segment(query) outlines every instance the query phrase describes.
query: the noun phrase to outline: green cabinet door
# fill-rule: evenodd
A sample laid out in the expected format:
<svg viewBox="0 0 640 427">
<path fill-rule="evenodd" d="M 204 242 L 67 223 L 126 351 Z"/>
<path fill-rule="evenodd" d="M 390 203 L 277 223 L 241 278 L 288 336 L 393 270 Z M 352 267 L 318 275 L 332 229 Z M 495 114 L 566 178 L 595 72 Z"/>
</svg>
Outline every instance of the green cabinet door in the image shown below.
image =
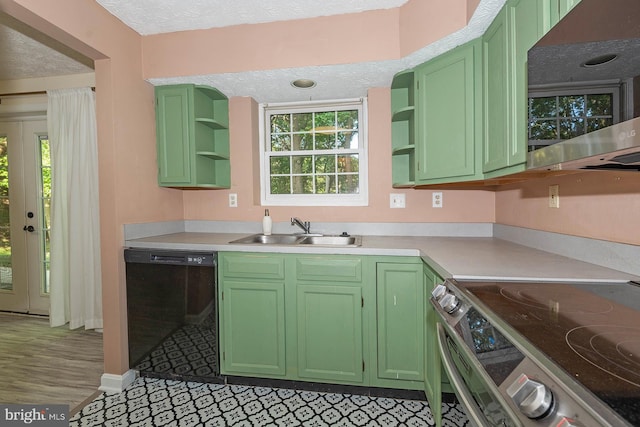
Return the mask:
<svg viewBox="0 0 640 427">
<path fill-rule="evenodd" d="M 484 103 L 483 172 L 490 178 L 523 171 L 525 167 L 528 141 L 528 131 L 527 104 L 528 100 L 527 73 L 527 52 L 543 34 L 549 23 L 549 0 L 509 0 L 499 13 L 483 36 L 483 99 Z"/>
<path fill-rule="evenodd" d="M 353 384 L 362 383 L 364 366 L 363 357 L 362 306 L 362 287 L 336 283 L 328 284 L 297 284 L 297 337 L 298 377 L 304 380 L 316 379 L 325 382 L 337 381 Z"/>
<path fill-rule="evenodd" d="M 442 426 L 442 386 L 443 380 L 447 381 L 446 376 L 443 377 L 442 367 L 438 345 L 436 327 L 438 319 L 435 310 L 428 300 L 435 285 L 443 281 L 428 265 L 424 264 L 423 269 L 425 292 L 425 318 L 426 322 L 424 346 L 425 358 L 425 393 L 435 422 L 438 427 Z"/>
<path fill-rule="evenodd" d="M 223 374 L 254 374 L 258 376 L 285 376 L 285 331 L 284 282 L 239 280 L 240 279 L 224 279 L 222 285 L 222 312 L 221 327 L 223 348 L 222 370 Z"/>
<path fill-rule="evenodd" d="M 156 87 L 156 127 L 157 145 L 158 179 L 159 184 L 186 185 L 191 182 L 191 156 L 192 148 L 190 144 L 193 138 L 191 131 L 190 120 L 191 114 L 189 90 L 184 86 Z"/>
<path fill-rule="evenodd" d="M 481 94 L 481 58 L 480 39 L 456 48 L 416 68 L 417 89 L 416 114 L 418 135 L 416 139 L 416 184 L 430 184 L 482 179 L 481 126 L 482 111 Z"/>
<path fill-rule="evenodd" d="M 496 17 L 483 36 L 482 40 L 483 56 L 483 100 L 484 104 L 483 151 L 483 172 L 488 172 L 508 166 L 509 162 L 508 155 L 509 138 L 508 119 L 509 109 L 508 76 L 508 58 L 506 8 L 505 6 Z"/>
<path fill-rule="evenodd" d="M 377 340 L 378 374 L 379 378 L 422 381 L 424 377 L 424 290 L 422 264 L 408 264 L 378 263 L 377 268 Z"/>
</svg>

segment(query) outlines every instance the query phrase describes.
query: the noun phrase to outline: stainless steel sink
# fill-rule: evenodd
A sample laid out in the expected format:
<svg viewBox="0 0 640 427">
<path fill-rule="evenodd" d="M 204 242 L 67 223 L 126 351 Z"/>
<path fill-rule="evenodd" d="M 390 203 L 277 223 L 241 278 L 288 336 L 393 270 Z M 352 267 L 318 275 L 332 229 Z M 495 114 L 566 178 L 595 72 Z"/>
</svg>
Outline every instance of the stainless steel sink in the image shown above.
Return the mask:
<svg viewBox="0 0 640 427">
<path fill-rule="evenodd" d="M 360 236 L 331 236 L 327 235 L 325 236 L 312 236 L 306 237 L 299 241 L 298 244 L 311 245 L 341 246 L 361 246 L 361 240 Z"/>
<path fill-rule="evenodd" d="M 298 240 L 304 239 L 304 236 L 297 235 L 279 234 L 264 235 L 262 234 L 256 234 L 230 242 L 230 243 L 249 244 L 283 245 L 289 245 L 296 244 Z"/>
<path fill-rule="evenodd" d="M 332 246 L 361 246 L 361 236 L 348 236 L 326 235 L 301 235 L 279 234 L 266 235 L 260 234 L 256 234 L 229 242 L 232 244 L 248 244 L 271 245 L 299 245 Z"/>
</svg>

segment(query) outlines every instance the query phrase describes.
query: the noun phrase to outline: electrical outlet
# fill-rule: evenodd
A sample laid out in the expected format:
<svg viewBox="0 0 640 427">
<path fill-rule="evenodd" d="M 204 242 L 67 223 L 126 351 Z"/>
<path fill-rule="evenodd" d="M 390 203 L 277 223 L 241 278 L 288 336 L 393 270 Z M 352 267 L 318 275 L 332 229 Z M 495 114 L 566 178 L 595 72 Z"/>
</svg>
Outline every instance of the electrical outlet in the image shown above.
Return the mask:
<svg viewBox="0 0 640 427">
<path fill-rule="evenodd" d="M 549 196 L 548 203 L 550 208 L 559 208 L 559 186 L 557 185 L 553 185 L 549 186 Z"/>
<path fill-rule="evenodd" d="M 442 208 L 443 206 L 443 196 L 442 192 L 433 192 L 432 195 L 432 207 L 437 208 Z"/>
<path fill-rule="evenodd" d="M 237 194 L 235 193 L 230 193 L 229 196 L 229 207 L 237 207 L 238 205 L 238 201 Z"/>
<path fill-rule="evenodd" d="M 406 206 L 405 194 L 399 193 L 393 193 L 391 194 L 390 195 L 390 208 L 405 208 Z"/>
</svg>

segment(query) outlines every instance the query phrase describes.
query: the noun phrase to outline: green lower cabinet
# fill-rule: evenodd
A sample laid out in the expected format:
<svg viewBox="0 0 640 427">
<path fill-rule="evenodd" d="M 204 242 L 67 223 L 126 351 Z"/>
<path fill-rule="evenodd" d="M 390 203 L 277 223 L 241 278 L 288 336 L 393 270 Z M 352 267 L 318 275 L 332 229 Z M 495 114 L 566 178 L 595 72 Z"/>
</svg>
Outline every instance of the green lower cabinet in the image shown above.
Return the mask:
<svg viewBox="0 0 640 427">
<path fill-rule="evenodd" d="M 423 307 L 424 303 L 422 265 L 415 264 L 377 263 L 377 296 L 377 374 L 379 378 L 420 381 L 424 381 L 424 324 Z"/>
<path fill-rule="evenodd" d="M 297 286 L 297 335 L 298 375 L 301 379 L 345 382 L 353 384 L 362 383 L 364 366 L 363 357 L 362 314 L 362 287 L 331 283 L 326 285 L 310 285 L 306 284 Z"/>
<path fill-rule="evenodd" d="M 443 372 L 438 345 L 436 327 L 438 320 L 437 314 L 428 299 L 432 291 L 436 284 L 442 283 L 442 278 L 437 275 L 426 263 L 423 268 L 425 292 L 425 318 L 426 322 L 424 346 L 425 358 L 425 376 L 424 389 L 435 422 L 437 427 L 442 426 L 442 391 L 450 392 L 451 390 L 448 384 L 448 380 L 446 376 Z"/>
<path fill-rule="evenodd" d="M 285 376 L 285 338 L 284 281 L 275 283 L 233 280 L 225 280 L 222 289 L 222 329 L 223 355 L 222 364 L 223 372 L 229 374 L 248 374 L 276 376 Z"/>
<path fill-rule="evenodd" d="M 222 374 L 227 375 L 416 390 L 424 389 L 425 375 L 425 339 L 429 339 L 425 317 L 425 287 L 421 259 L 417 257 L 326 255 L 219 252 L 220 345 Z M 434 347 L 427 346 L 428 351 L 435 351 Z"/>
</svg>

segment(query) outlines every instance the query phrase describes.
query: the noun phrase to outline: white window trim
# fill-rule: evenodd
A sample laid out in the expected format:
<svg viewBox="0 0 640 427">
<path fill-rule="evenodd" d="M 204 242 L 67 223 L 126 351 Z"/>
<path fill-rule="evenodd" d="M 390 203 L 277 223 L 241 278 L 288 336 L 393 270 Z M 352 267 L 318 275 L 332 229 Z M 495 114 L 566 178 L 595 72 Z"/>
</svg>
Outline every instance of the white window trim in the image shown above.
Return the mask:
<svg viewBox="0 0 640 427">
<path fill-rule="evenodd" d="M 266 206 L 368 206 L 368 151 L 367 118 L 368 114 L 367 105 L 367 98 L 283 103 L 265 104 L 259 104 L 260 180 L 261 205 Z M 308 111 L 321 111 L 347 105 L 359 110 L 359 134 L 361 147 L 359 151 L 361 156 L 359 164 L 359 194 L 297 194 L 275 195 L 269 194 L 270 184 L 269 172 L 270 172 L 269 158 L 266 154 L 267 146 L 266 136 L 268 132 L 269 123 L 265 120 L 267 109 L 287 109 L 291 111 L 297 109 Z"/>
</svg>

